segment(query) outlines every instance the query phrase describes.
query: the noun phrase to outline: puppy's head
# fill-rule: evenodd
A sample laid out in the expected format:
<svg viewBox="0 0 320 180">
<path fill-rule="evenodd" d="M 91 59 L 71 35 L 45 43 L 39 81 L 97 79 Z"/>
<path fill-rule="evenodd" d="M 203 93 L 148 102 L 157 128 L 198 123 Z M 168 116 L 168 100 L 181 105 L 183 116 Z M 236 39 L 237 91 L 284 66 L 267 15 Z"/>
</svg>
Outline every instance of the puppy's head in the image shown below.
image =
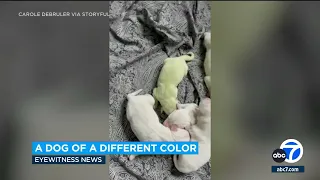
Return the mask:
<svg viewBox="0 0 320 180">
<path fill-rule="evenodd" d="M 197 111 L 199 111 L 196 113 L 198 113 L 205 116 L 210 116 L 211 114 L 211 99 L 209 98 L 205 98 L 201 100 Z"/>
<path fill-rule="evenodd" d="M 145 95 L 139 95 L 134 97 L 139 101 L 143 103 L 150 104 L 148 105 L 154 106 L 155 102 L 155 100 L 152 95 L 148 94 L 143 94 Z"/>
<path fill-rule="evenodd" d="M 188 103 L 184 104 L 178 104 L 177 107 L 179 109 L 186 109 L 184 110 L 188 111 L 188 113 L 191 118 L 191 124 L 195 124 L 195 114 L 196 114 L 198 109 L 198 105 L 194 103 Z"/>
<path fill-rule="evenodd" d="M 179 109 L 177 110 L 176 110 L 170 114 L 163 124 L 164 126 L 168 127 L 173 131 L 177 131 L 178 128 L 180 128 L 182 129 L 190 127 L 193 124 L 195 124 L 195 120 L 194 116 L 191 116 L 189 111 L 185 109 Z"/>
</svg>

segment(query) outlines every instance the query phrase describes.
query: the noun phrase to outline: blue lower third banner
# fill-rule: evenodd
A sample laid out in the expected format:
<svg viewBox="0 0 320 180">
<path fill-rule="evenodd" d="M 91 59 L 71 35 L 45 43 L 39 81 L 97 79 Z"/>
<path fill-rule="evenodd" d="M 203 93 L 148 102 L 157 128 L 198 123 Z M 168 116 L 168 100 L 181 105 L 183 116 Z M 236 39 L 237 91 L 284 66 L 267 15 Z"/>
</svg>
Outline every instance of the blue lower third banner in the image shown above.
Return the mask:
<svg viewBox="0 0 320 180">
<path fill-rule="evenodd" d="M 32 155 L 97 155 L 120 154 L 130 154 L 130 155 L 140 154 L 149 155 L 147 154 L 160 155 L 165 154 L 169 155 L 176 154 L 198 154 L 198 142 L 32 142 Z"/>
<path fill-rule="evenodd" d="M 32 164 L 106 164 L 106 157 L 104 156 L 86 156 L 62 155 L 58 156 L 54 155 L 33 155 L 32 158 Z"/>
<path fill-rule="evenodd" d="M 271 172 L 274 173 L 304 173 L 305 171 L 305 167 L 303 166 L 272 166 L 271 168 Z"/>
</svg>

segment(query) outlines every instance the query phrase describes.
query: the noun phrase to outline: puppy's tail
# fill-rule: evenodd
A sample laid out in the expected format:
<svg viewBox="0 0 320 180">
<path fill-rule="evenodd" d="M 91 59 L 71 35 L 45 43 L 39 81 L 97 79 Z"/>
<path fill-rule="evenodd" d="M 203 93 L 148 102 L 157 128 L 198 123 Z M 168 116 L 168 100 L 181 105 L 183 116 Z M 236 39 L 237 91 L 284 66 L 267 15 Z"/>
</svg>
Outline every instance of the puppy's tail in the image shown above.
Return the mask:
<svg viewBox="0 0 320 180">
<path fill-rule="evenodd" d="M 181 162 L 179 162 L 178 158 L 177 160 L 178 155 L 174 155 L 173 158 L 174 164 L 177 170 L 182 173 L 188 173 L 193 172 L 189 170 L 182 165 L 181 166 Z"/>
<path fill-rule="evenodd" d="M 127 99 L 131 98 L 130 97 L 138 95 L 143 89 L 140 89 L 136 91 L 127 95 Z"/>
<path fill-rule="evenodd" d="M 189 52 L 185 55 L 183 56 L 185 56 L 185 60 L 186 62 L 191 61 L 194 59 L 194 53 L 190 52 Z"/>
</svg>

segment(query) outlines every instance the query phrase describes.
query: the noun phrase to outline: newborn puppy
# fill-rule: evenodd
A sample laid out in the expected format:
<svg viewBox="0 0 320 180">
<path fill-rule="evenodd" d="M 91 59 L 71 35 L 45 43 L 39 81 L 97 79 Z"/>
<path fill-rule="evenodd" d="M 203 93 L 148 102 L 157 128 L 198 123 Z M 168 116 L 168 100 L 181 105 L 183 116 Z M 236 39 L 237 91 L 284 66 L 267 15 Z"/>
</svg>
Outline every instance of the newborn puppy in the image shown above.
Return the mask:
<svg viewBox="0 0 320 180">
<path fill-rule="evenodd" d="M 153 108 L 154 104 L 155 104 L 155 100 L 150 94 L 138 95 L 142 90 L 142 89 L 134 92 L 127 95 L 128 102 L 127 106 L 126 115 L 127 113 L 127 118 L 130 123 L 132 130 L 137 137 L 141 141 L 190 141 L 190 137 L 189 132 L 183 129 L 180 129 L 174 132 L 173 132 L 168 128 L 161 124 L 157 115 Z M 134 159 L 136 155 L 130 155 L 129 159 L 132 160 Z"/>
<path fill-rule="evenodd" d="M 177 104 L 177 110 L 173 111 L 167 118 L 164 122 L 163 125 L 170 128 L 173 132 L 177 131 L 180 127 L 180 129 L 187 128 L 194 124 L 195 124 L 195 113 L 197 109 L 198 105 L 194 103 L 188 103 L 186 104 Z"/>
<path fill-rule="evenodd" d="M 179 171 L 183 173 L 189 173 L 197 170 L 209 161 L 211 156 L 211 103 L 211 99 L 207 98 L 205 98 L 200 102 L 197 113 L 196 114 L 196 124 L 187 129 L 189 131 L 191 138 L 190 142 L 191 141 L 197 141 L 199 144 L 199 154 L 197 155 L 179 155 L 175 155 L 174 154 L 173 159 L 175 166 L 178 170 Z"/>
<path fill-rule="evenodd" d="M 211 82 L 211 34 L 210 32 L 206 32 L 205 34 L 204 32 L 204 45 L 206 48 L 206 53 L 204 63 L 204 68 L 206 76 L 204 78 L 205 83 L 209 91 L 209 95 L 210 94 Z"/>
</svg>

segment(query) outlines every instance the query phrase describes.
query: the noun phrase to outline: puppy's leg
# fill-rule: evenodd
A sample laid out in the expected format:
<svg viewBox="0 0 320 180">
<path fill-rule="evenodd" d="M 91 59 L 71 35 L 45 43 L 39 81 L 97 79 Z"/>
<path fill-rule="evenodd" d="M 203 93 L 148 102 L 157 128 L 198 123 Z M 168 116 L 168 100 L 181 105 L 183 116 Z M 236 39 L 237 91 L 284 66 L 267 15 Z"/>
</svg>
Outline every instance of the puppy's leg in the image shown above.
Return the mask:
<svg viewBox="0 0 320 180">
<path fill-rule="evenodd" d="M 178 94 L 178 88 L 176 86 L 172 85 L 170 85 L 167 90 L 168 94 L 170 94 L 170 98 L 169 100 L 170 104 L 170 108 L 175 109 L 179 109 L 178 107 L 180 103 L 177 98 Z"/>
</svg>

